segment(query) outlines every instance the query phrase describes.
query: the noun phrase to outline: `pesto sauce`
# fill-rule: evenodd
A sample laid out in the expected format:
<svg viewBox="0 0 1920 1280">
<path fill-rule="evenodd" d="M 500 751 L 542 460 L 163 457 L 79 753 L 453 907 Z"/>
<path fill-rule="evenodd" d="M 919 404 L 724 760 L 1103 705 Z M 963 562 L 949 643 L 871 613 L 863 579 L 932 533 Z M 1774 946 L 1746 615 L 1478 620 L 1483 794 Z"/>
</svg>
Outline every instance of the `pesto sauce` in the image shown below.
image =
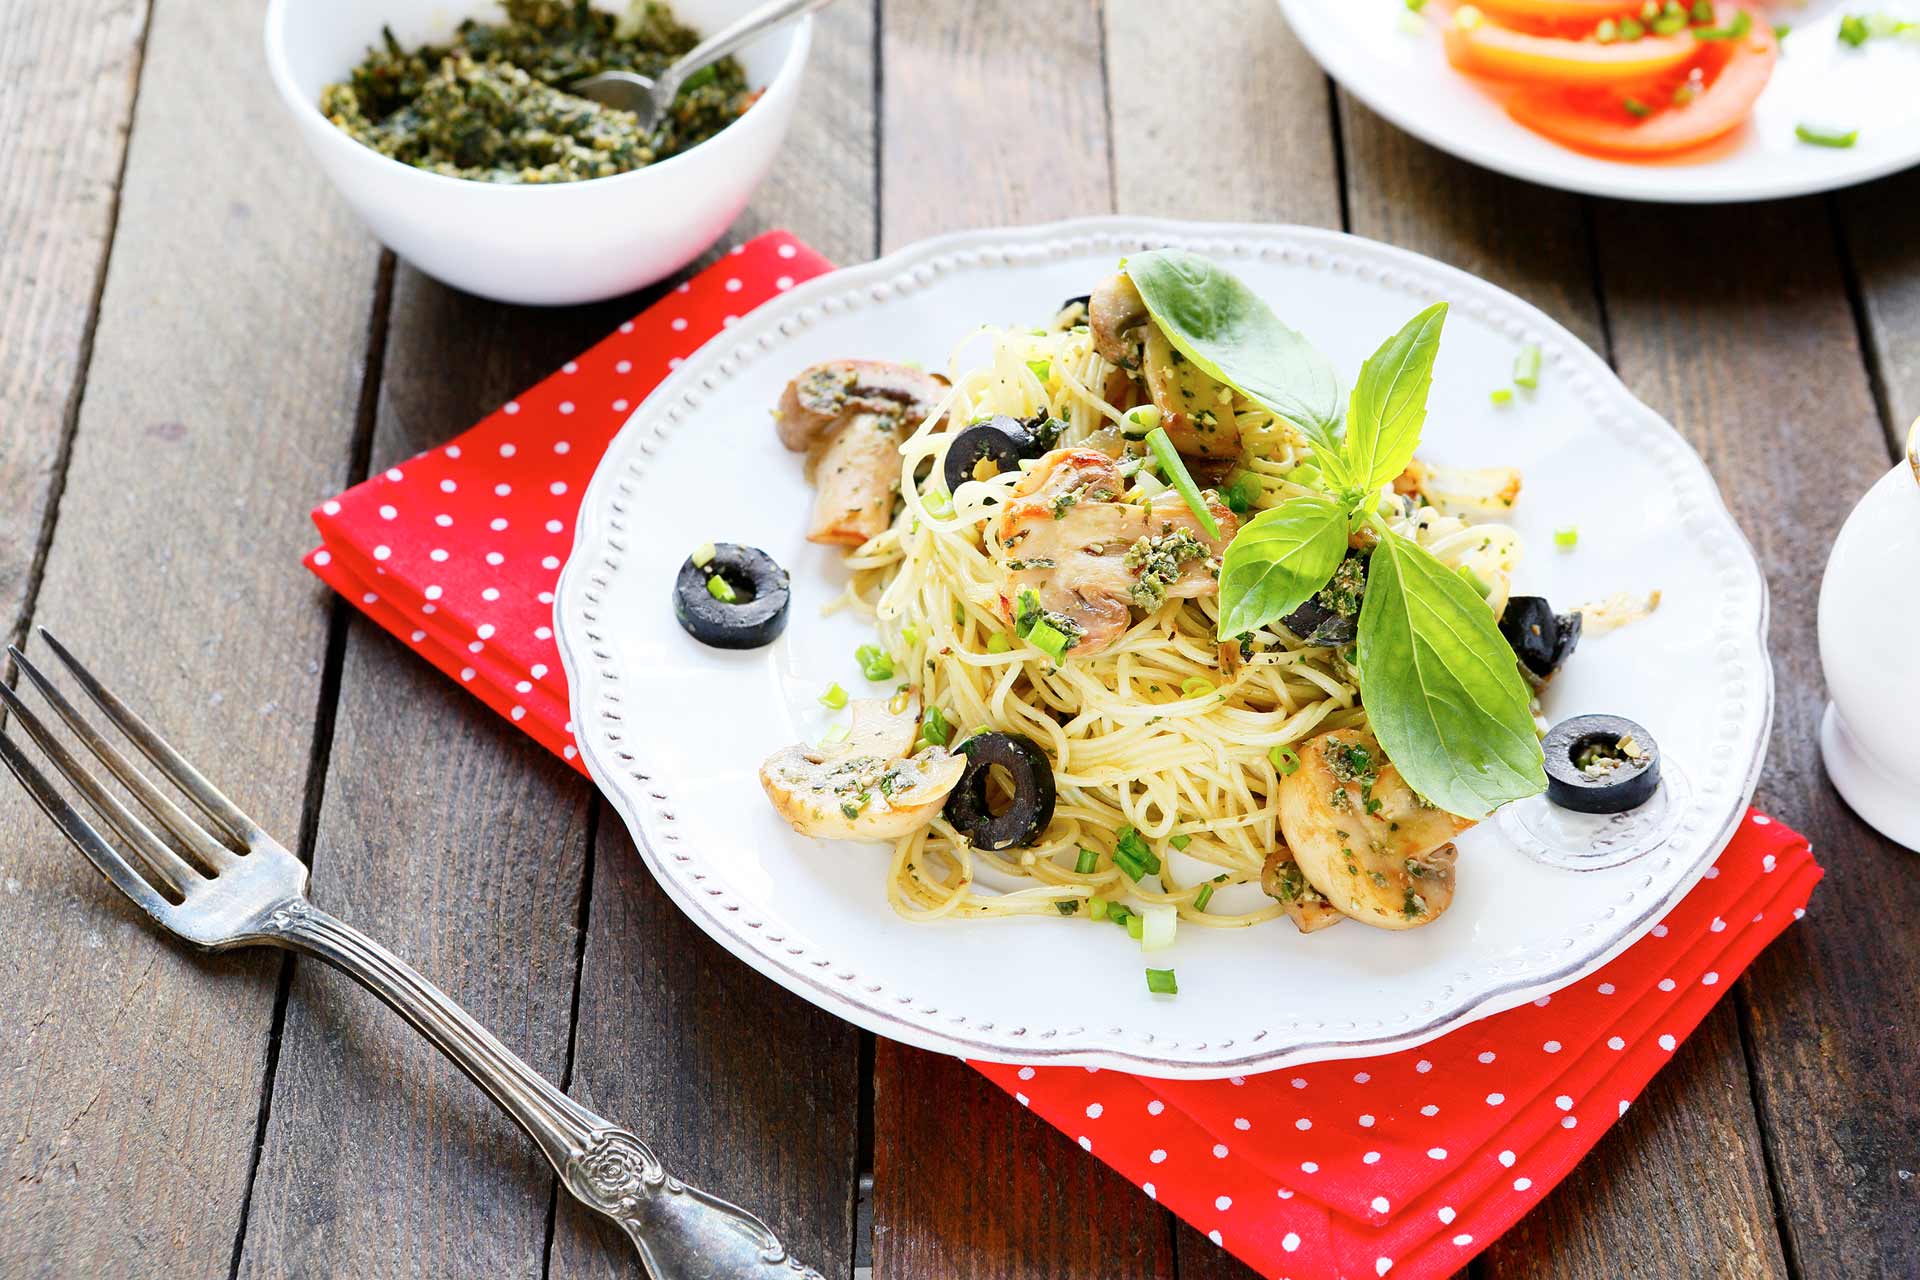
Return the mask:
<svg viewBox="0 0 1920 1280">
<path fill-rule="evenodd" d="M 389 30 L 346 81 L 324 87 L 320 110 L 350 137 L 393 159 L 446 176 L 500 183 L 554 183 L 614 176 L 671 156 L 710 138 L 742 114 L 753 100 L 740 65 L 730 57 L 692 75 L 651 131 L 642 131 L 636 116 L 567 93 L 566 84 L 604 70 L 629 70 L 654 77 L 698 42 L 699 34 L 678 22 L 664 3 L 635 0 L 622 17 L 594 9 L 584 0 L 503 0 L 507 22 L 462 21 L 451 43 L 404 50 Z"/>
</svg>

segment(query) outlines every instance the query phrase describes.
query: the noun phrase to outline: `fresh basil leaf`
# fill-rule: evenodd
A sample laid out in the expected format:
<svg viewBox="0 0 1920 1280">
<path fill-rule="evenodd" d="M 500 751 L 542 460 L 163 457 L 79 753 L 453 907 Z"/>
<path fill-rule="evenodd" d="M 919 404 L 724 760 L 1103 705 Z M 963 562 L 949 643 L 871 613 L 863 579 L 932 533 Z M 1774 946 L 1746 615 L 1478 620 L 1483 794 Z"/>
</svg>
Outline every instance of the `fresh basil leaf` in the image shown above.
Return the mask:
<svg viewBox="0 0 1920 1280">
<path fill-rule="evenodd" d="M 1421 311 L 1364 363 L 1352 392 L 1343 449 L 1352 481 L 1361 492 L 1370 494 L 1400 475 L 1408 465 L 1419 442 L 1432 381 L 1432 372 L 1448 307 L 1443 301 Z"/>
<path fill-rule="evenodd" d="M 1237 636 L 1276 621 L 1295 610 L 1329 581 L 1346 553 L 1348 542 L 1348 513 L 1345 505 L 1324 495 L 1312 494 L 1292 498 L 1280 506 L 1261 513 L 1238 532 L 1224 555 L 1219 587 L 1221 610 L 1217 633 L 1224 637 Z"/>
<path fill-rule="evenodd" d="M 1165 249 L 1130 255 L 1124 266 L 1154 319 L 1173 347 L 1217 381 L 1226 383 L 1303 430 L 1321 454 L 1337 457 L 1340 411 L 1338 380 L 1330 362 L 1306 338 L 1281 322 L 1271 309 L 1233 275 L 1201 256 L 1181 250 Z"/>
<path fill-rule="evenodd" d="M 1529 692 L 1486 604 L 1467 582 L 1414 542 L 1389 533 L 1371 555 L 1357 641 L 1361 696 L 1372 728 L 1389 758 L 1416 793 L 1451 813 L 1477 820 L 1509 801 L 1535 794 L 1545 789 L 1542 750 L 1529 712 Z"/>
</svg>

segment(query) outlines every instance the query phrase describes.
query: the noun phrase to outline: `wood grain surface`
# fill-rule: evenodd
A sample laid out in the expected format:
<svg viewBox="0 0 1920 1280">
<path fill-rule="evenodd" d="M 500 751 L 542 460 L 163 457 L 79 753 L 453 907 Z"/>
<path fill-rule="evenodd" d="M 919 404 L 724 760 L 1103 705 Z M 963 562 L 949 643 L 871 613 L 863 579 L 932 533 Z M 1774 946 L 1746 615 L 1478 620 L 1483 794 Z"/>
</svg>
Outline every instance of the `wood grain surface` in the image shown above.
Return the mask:
<svg viewBox="0 0 1920 1280">
<path fill-rule="evenodd" d="M 253 125 L 280 110 L 258 66 L 257 9 L 241 0 L 166 6 L 154 19 L 84 395 L 35 617 L 58 632 L 260 821 L 292 843 L 300 838 L 321 694 L 329 606 L 297 562 L 310 534 L 305 505 L 345 481 L 377 255 L 307 167 L 286 163 L 288 136 Z M 0 1275 L 209 1275 L 228 1272 L 251 1166 L 280 957 L 264 952 L 204 960 L 163 939 L 68 847 L 11 783 L 0 789 L 0 928 L 9 950 L 0 988 Z M 130 74 L 131 54 L 97 53 L 110 80 Z M 79 7 L 70 39 L 81 47 L 101 37 Z"/>
<path fill-rule="evenodd" d="M 644 306 L 649 296 L 538 312 L 480 302 L 388 263 L 309 167 L 258 66 L 257 4 L 158 4 L 87 0 L 0 11 L 0 627 L 50 624 L 134 698 L 257 817 L 314 859 L 316 899 L 381 935 L 574 1094 L 653 1140 L 675 1169 L 765 1213 L 805 1259 L 838 1278 L 869 1262 L 875 1277 L 1244 1280 L 1253 1274 L 959 1063 L 862 1036 L 749 972 L 679 915 L 589 787 L 307 579 L 308 506 L 366 469 L 444 440 Z M 1920 412 L 1920 174 L 1822 198 L 1729 209 L 1676 209 L 1585 200 L 1474 170 L 1400 134 L 1327 84 L 1270 6 L 1196 0 L 1174 13 L 1144 0 L 845 0 L 819 17 L 809 81 L 786 151 L 731 238 L 783 224 L 842 262 L 944 231 L 1108 211 L 1337 226 L 1433 255 L 1516 291 L 1588 341 L 1704 454 L 1769 575 L 1779 712 L 1758 802 L 1811 836 L 1829 871 L 1807 922 L 1769 949 L 1584 1164 L 1473 1268 L 1479 1277 L 1909 1277 L 1920 1251 L 1920 970 L 1912 857 L 1868 832 L 1835 797 L 1817 759 L 1821 682 L 1813 627 L 1819 575 L 1837 526 Z M 629 1246 L 569 1205 L 525 1139 L 393 1017 L 336 973 L 264 954 L 205 961 L 162 941 L 7 787 L 0 797 L 0 1276 L 635 1275 Z M 871 1245 L 855 1222 L 856 1186 L 872 1172 Z"/>
</svg>

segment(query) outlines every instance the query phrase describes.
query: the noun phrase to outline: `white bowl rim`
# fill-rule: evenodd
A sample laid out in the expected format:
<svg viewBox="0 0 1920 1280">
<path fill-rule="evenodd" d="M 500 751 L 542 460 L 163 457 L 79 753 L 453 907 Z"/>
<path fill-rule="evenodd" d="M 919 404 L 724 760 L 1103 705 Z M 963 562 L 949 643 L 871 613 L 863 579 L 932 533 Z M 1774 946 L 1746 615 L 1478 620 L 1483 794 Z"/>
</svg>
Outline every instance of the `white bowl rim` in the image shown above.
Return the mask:
<svg viewBox="0 0 1920 1280">
<path fill-rule="evenodd" d="M 434 184 L 447 184 L 464 189 L 507 193 L 503 198 L 526 198 L 526 193 L 609 189 L 609 185 L 672 171 L 678 161 L 710 147 L 744 121 L 763 100 L 790 92 L 804 69 L 810 50 L 813 18 L 810 13 L 796 20 L 781 66 L 746 113 L 713 136 L 681 152 L 633 170 L 603 178 L 551 183 L 497 183 L 454 177 L 410 165 L 383 154 L 354 139 L 320 115 L 330 141 L 321 145 L 336 147 L 342 145 L 382 165 Z M 302 99 L 287 58 L 284 40 L 285 17 L 295 0 L 269 0 L 263 35 L 269 71 L 283 101 L 292 113 L 319 113 L 318 104 Z M 780 34 L 780 27 L 768 34 Z"/>
</svg>

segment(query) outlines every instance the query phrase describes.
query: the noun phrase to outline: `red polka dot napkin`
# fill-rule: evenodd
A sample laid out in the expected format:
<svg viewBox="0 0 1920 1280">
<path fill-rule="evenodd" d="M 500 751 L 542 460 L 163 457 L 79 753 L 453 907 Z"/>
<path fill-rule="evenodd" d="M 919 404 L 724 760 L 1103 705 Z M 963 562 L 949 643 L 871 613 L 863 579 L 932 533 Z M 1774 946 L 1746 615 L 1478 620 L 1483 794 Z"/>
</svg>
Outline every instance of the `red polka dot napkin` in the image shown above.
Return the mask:
<svg viewBox="0 0 1920 1280">
<path fill-rule="evenodd" d="M 1479 1021 L 1418 1049 L 1375 1058 L 1327 1062 L 1227 1081 L 1168 1081 L 1067 1067 L 974 1064 L 1017 1099 L 1265 1276 L 1448 1276 L 1526 1212 L 1589 1150 L 1758 952 L 1801 913 L 1821 872 L 1802 837 L 1754 813 L 1704 879 L 1650 934 L 1598 972 L 1548 998 Z M 769 232 L 744 245 L 447 445 L 395 465 L 314 511 L 323 544 L 305 560 L 315 573 L 490 706 L 579 767 L 552 627 L 553 588 L 573 540 L 578 503 L 601 455 L 634 406 L 684 357 L 747 310 L 831 265 L 785 232 Z"/>
</svg>

